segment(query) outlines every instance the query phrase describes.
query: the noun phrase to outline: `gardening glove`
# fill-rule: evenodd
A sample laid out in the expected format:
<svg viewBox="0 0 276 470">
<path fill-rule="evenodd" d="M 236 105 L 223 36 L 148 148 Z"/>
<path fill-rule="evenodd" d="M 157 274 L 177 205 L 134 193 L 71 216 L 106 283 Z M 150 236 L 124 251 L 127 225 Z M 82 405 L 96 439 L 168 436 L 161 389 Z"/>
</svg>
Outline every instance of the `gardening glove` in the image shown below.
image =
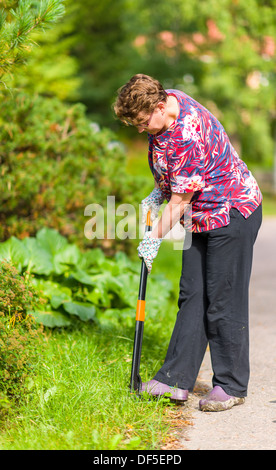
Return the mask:
<svg viewBox="0 0 276 470">
<path fill-rule="evenodd" d="M 146 224 L 146 219 L 148 211 L 150 210 L 151 212 L 151 219 L 152 221 L 159 216 L 158 215 L 161 206 L 164 201 L 165 198 L 160 188 L 154 188 L 150 195 L 143 199 L 141 203 L 142 203 L 142 222 Z"/>
<path fill-rule="evenodd" d="M 146 266 L 147 266 L 148 274 L 151 272 L 153 261 L 157 255 L 160 246 L 162 241 L 162 238 L 155 238 L 151 237 L 151 236 L 150 231 L 146 232 L 143 239 L 140 243 L 137 249 L 139 257 L 144 259 Z"/>
</svg>

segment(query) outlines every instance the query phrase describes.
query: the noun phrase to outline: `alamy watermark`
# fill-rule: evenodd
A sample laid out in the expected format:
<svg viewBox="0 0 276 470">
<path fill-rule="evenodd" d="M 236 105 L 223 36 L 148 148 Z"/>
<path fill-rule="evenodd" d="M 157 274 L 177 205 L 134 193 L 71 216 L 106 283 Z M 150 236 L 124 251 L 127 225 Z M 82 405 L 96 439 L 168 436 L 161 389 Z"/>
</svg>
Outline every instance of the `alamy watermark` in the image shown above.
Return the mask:
<svg viewBox="0 0 276 470">
<path fill-rule="evenodd" d="M 84 227 L 84 234 L 86 238 L 90 240 L 97 239 L 118 239 L 122 240 L 129 239 L 143 239 L 145 231 L 145 223 L 142 222 L 142 204 L 138 206 L 139 213 L 137 218 L 137 206 L 127 203 L 121 204 L 116 207 L 115 200 L 115 196 L 107 196 L 107 200 L 106 207 L 96 203 L 92 203 L 86 206 L 84 212 L 84 216 L 89 218 Z M 186 204 L 184 214 L 180 214 L 180 206 L 175 204 L 176 210 L 179 210 L 179 220 L 181 219 L 183 223 L 177 222 L 163 239 L 173 241 L 173 250 L 181 250 L 190 248 L 192 240 L 191 224 L 192 218 L 192 204 Z M 153 229 L 159 221 L 159 219 L 155 219 L 152 224 Z M 164 203 L 159 210 L 162 211 L 165 206 Z"/>
</svg>

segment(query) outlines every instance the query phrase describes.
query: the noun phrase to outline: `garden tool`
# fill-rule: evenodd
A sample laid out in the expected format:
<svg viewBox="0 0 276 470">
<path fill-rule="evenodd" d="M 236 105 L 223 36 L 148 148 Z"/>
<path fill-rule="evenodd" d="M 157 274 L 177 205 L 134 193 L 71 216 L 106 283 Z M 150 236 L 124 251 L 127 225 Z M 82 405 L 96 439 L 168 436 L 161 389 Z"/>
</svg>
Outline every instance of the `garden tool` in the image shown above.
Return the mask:
<svg viewBox="0 0 276 470">
<path fill-rule="evenodd" d="M 132 363 L 130 386 L 131 392 L 139 392 L 142 384 L 141 378 L 139 374 L 142 345 L 144 324 L 145 316 L 145 303 L 147 281 L 148 271 L 145 263 L 142 258 L 140 277 L 139 291 L 138 296 L 136 312 L 136 320 L 134 340 Z M 152 230 L 152 223 L 150 215 L 150 211 L 148 211 L 146 223 L 145 232 Z"/>
</svg>

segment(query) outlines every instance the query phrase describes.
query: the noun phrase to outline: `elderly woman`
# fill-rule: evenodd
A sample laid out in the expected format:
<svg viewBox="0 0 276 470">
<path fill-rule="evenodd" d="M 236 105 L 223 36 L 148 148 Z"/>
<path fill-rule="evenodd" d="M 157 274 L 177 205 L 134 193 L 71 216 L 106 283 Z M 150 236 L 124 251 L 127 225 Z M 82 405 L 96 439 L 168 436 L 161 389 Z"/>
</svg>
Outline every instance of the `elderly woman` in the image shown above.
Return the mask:
<svg viewBox="0 0 276 470">
<path fill-rule="evenodd" d="M 167 200 L 163 213 L 153 230 L 146 233 L 138 248 L 139 256 L 144 258 L 149 273 L 163 238 L 179 220 L 183 223 L 183 216 L 186 206 L 192 207 L 191 229 L 192 233 L 192 242 L 189 249 L 183 249 L 177 318 L 163 365 L 152 380 L 142 384 L 142 390 L 154 396 L 161 396 L 169 392 L 172 399 L 184 402 L 192 391 L 208 344 L 210 349 L 213 373 L 213 389 L 198 403 L 202 411 L 221 411 L 243 403 L 247 394 L 249 375 L 248 293 L 252 262 L 253 248 L 262 219 L 262 195 L 254 178 L 231 144 L 222 124 L 204 107 L 184 92 L 174 89 L 165 90 L 158 81 L 144 74 L 136 74 L 119 91 L 114 107 L 117 116 L 124 124 L 136 126 L 139 133 L 146 131 L 149 139 L 148 159 L 154 180 L 154 189 L 142 202 L 144 212 L 150 210 L 156 217 L 162 203 Z"/>
</svg>

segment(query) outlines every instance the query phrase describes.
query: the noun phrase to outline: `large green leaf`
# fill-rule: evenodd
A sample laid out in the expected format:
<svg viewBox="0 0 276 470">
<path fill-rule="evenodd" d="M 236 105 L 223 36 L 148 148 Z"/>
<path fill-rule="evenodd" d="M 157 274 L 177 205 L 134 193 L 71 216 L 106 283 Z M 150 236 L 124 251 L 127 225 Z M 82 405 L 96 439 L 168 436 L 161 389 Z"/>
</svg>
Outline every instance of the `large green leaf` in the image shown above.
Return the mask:
<svg viewBox="0 0 276 470">
<path fill-rule="evenodd" d="M 111 308 L 107 309 L 102 312 L 99 312 L 98 317 L 99 323 L 103 326 L 119 326 L 123 325 L 129 327 L 133 326 L 135 323 L 136 309 L 127 307 L 128 308 L 121 308 L 119 309 L 115 308 Z"/>
<path fill-rule="evenodd" d="M 114 277 L 108 272 L 104 272 L 99 274 L 89 276 L 90 282 L 94 287 L 92 291 L 87 294 L 87 299 L 91 302 L 106 308 L 111 306 L 111 294 L 116 293 L 119 297 L 123 297 L 123 294 L 122 294 L 124 286 L 123 285 L 118 278 Z"/>
<path fill-rule="evenodd" d="M 104 262 L 106 258 L 103 252 L 100 248 L 95 248 L 93 249 L 87 250 L 82 256 L 82 258 L 79 265 L 79 268 L 86 270 L 89 268 L 98 268 Z"/>
<path fill-rule="evenodd" d="M 77 270 L 70 272 L 70 276 L 72 277 L 79 282 L 86 285 L 95 286 L 96 284 L 96 282 L 94 278 L 85 271 L 81 269 L 77 269 Z"/>
<path fill-rule="evenodd" d="M 125 273 L 125 271 L 129 271 L 133 272 L 140 273 L 141 267 L 141 263 L 140 261 L 134 262 L 123 252 L 117 252 L 115 255 L 115 261 L 120 270 L 121 273 Z"/>
<path fill-rule="evenodd" d="M 123 286 L 120 292 L 120 296 L 124 303 L 129 306 L 134 307 L 136 306 L 139 286 L 139 278 L 138 274 L 132 273 L 128 271 L 127 272 L 117 277 L 117 282 L 118 282 Z"/>
<path fill-rule="evenodd" d="M 59 283 L 48 280 L 33 278 L 32 277 L 31 282 L 44 296 L 50 299 L 57 298 L 63 299 L 63 301 L 70 301 L 71 299 L 72 293 L 70 288 L 63 286 Z"/>
<path fill-rule="evenodd" d="M 102 274 L 102 272 L 109 273 L 113 276 L 117 276 L 120 272 L 120 269 L 118 264 L 112 260 L 108 259 L 104 259 L 106 260 L 101 260 L 98 265 L 99 270 Z"/>
<path fill-rule="evenodd" d="M 10 239 L 0 244 L 0 260 L 5 260 L 12 263 L 18 270 L 20 273 L 22 270 L 22 268 L 28 264 L 28 258 L 29 254 L 27 250 L 21 241 L 14 237 L 11 237 Z"/>
<path fill-rule="evenodd" d="M 57 230 L 44 227 L 37 232 L 36 237 L 41 247 L 43 248 L 47 251 L 53 256 L 56 254 L 68 244 L 68 243 L 67 239 L 60 234 Z"/>
<path fill-rule="evenodd" d="M 107 308 L 111 306 L 111 301 L 107 288 L 105 284 L 98 284 L 91 292 L 87 293 L 86 298 L 87 300 L 96 305 Z"/>
<path fill-rule="evenodd" d="M 65 327 L 70 325 L 71 323 L 70 317 L 58 311 L 50 310 L 42 310 L 44 311 L 40 311 L 28 312 L 28 313 L 33 316 L 36 322 L 39 323 L 43 324 L 44 326 L 52 328 L 57 327 Z"/>
<path fill-rule="evenodd" d="M 77 246 L 73 244 L 68 244 L 59 250 L 59 252 L 55 254 L 53 259 L 54 269 L 57 274 L 61 274 L 71 269 L 79 266 L 82 260 L 82 254 Z"/>
<path fill-rule="evenodd" d="M 50 299 L 51 306 L 55 309 L 57 309 L 65 302 L 67 302 L 71 300 L 71 297 L 64 293 L 62 293 L 58 295 L 53 295 Z"/>
<path fill-rule="evenodd" d="M 70 314 L 78 316 L 82 321 L 86 321 L 91 320 L 95 318 L 96 310 L 96 308 L 92 305 L 87 303 L 73 302 L 66 302 L 63 304 L 63 308 Z"/>
<path fill-rule="evenodd" d="M 54 267 L 53 266 L 52 256 L 51 253 L 41 246 L 37 239 L 29 237 L 31 238 L 25 238 L 22 243 L 28 254 L 28 262 L 27 269 L 31 272 L 36 274 L 49 275 L 53 272 Z"/>
</svg>

